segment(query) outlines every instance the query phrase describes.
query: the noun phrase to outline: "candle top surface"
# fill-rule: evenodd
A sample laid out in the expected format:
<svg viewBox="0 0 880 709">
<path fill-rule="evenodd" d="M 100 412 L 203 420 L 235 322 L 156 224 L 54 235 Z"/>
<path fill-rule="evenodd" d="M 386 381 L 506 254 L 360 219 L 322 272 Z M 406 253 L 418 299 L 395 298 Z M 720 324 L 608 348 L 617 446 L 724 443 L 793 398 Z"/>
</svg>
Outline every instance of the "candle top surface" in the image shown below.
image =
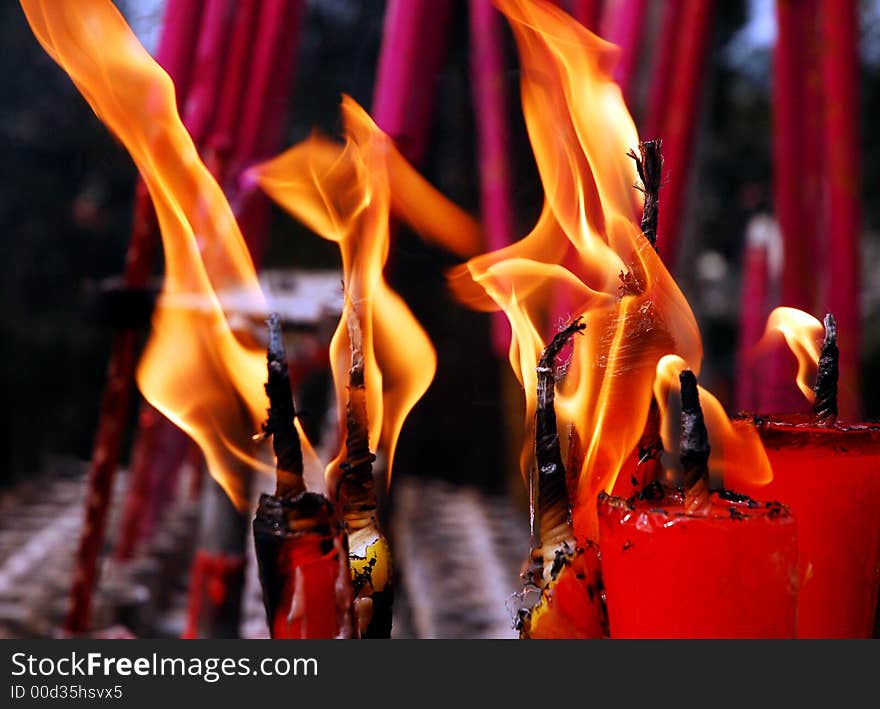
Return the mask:
<svg viewBox="0 0 880 709">
<path fill-rule="evenodd" d="M 833 447 L 838 454 L 853 453 L 859 454 L 872 453 L 880 455 L 880 422 L 862 422 L 848 423 L 839 421 L 825 424 L 818 422 L 813 416 L 798 414 L 768 414 L 741 418 L 737 421 L 755 426 L 765 447 L 771 449 L 820 446 L 825 447 Z"/>
<path fill-rule="evenodd" d="M 786 524 L 794 522 L 794 518 L 787 507 L 779 502 L 761 502 L 739 493 L 724 489 L 712 490 L 710 494 L 710 506 L 707 514 L 693 514 L 685 512 L 685 496 L 683 490 L 652 482 L 640 495 L 624 499 L 601 493 L 599 500 L 599 515 L 615 519 L 621 524 L 635 524 L 639 527 L 671 526 L 680 523 L 695 524 L 711 524 L 760 520 Z"/>
</svg>

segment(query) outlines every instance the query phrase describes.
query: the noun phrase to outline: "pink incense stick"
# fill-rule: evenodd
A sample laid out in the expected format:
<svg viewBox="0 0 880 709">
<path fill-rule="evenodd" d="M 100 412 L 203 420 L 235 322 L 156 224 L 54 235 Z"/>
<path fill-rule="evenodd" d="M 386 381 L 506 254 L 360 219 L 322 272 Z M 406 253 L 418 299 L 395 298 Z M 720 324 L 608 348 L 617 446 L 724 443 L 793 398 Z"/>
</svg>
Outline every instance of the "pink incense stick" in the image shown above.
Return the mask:
<svg viewBox="0 0 880 709">
<path fill-rule="evenodd" d="M 570 14 L 581 24 L 588 29 L 594 32 L 598 32 L 602 15 L 603 5 L 602 0 L 571 0 L 570 7 Z"/>
<path fill-rule="evenodd" d="M 386 7 L 382 43 L 378 64 L 371 114 L 379 127 L 393 138 L 404 156 L 416 165 L 424 156 L 437 77 L 445 54 L 447 29 L 453 4 L 448 0 L 389 0 Z"/>
<path fill-rule="evenodd" d="M 621 88 L 628 104 L 632 104 L 632 91 L 638 63 L 644 26 L 644 18 L 647 4 L 645 0 L 611 0 L 605 5 L 601 23 L 601 37 L 620 46 L 620 57 L 614 72 L 614 78 Z"/>
<path fill-rule="evenodd" d="M 224 187 L 256 266 L 260 265 L 265 249 L 271 211 L 267 198 L 253 185 L 246 184 L 242 177 L 245 170 L 256 161 L 270 157 L 280 150 L 287 120 L 304 3 L 300 0 L 265 0 L 260 3 L 244 97 L 239 128 L 236 132 L 227 175 L 224 180 Z"/>
<path fill-rule="evenodd" d="M 494 251 L 509 245 L 514 238 L 513 212 L 511 200 L 509 153 L 509 137 L 507 119 L 507 97 L 504 73 L 504 57 L 500 21 L 501 17 L 490 0 L 470 0 L 471 66 L 478 145 L 478 163 L 480 167 L 481 211 L 487 250 Z M 512 331 L 507 319 L 500 311 L 492 316 L 492 336 L 493 348 L 499 357 L 506 357 Z"/>
</svg>

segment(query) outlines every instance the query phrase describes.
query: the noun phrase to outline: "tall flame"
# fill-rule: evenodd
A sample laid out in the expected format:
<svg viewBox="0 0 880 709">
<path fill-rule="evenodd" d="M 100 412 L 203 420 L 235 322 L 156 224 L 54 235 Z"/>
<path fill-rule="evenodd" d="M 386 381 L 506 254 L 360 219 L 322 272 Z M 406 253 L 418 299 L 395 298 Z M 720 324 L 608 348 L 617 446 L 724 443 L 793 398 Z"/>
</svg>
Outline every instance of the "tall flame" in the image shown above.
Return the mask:
<svg viewBox="0 0 880 709">
<path fill-rule="evenodd" d="M 820 343 L 824 334 L 824 326 L 818 319 L 803 311 L 789 307 L 776 307 L 768 317 L 764 334 L 755 349 L 759 352 L 768 348 L 781 336 L 798 361 L 797 384 L 799 389 L 811 403 L 815 401 L 815 394 L 812 384 L 816 376 L 820 354 Z"/>
<path fill-rule="evenodd" d="M 618 49 L 597 37 L 550 3 L 539 0 L 495 0 L 512 27 L 520 56 L 522 108 L 545 195 L 543 212 L 530 234 L 505 249 L 475 257 L 451 273 L 451 286 L 461 300 L 480 310 L 504 310 L 513 329 L 509 360 L 526 392 L 526 425 L 532 430 L 536 407 L 535 366 L 542 348 L 560 324 L 545 321 L 553 298 L 564 292 L 572 316 L 585 315 L 586 336 L 577 340 L 566 378 L 558 385 L 557 412 L 561 435 L 569 431 L 583 454 L 576 473 L 575 530 L 579 536 L 596 537 L 595 498 L 600 490 L 610 491 L 622 467 L 634 449 L 645 426 L 658 362 L 666 355 L 675 355 L 698 373 L 703 351 L 694 315 L 680 290 L 641 232 L 636 169 L 626 153 L 638 146 L 637 132 L 612 73 Z M 717 402 L 706 395 L 714 414 L 707 421 L 715 439 L 729 439 L 729 422 Z M 760 441 L 745 434 L 750 453 L 743 459 L 750 465 L 761 459 Z M 529 442 L 521 455 L 524 476 L 533 464 L 534 450 Z M 730 449 L 721 465 L 734 476 L 731 461 L 740 461 Z M 756 462 L 758 478 L 767 472 Z"/>
<path fill-rule="evenodd" d="M 247 504 L 237 459 L 255 464 L 252 434 L 258 429 L 268 403 L 261 384 L 265 379 L 265 353 L 258 343 L 232 331 L 217 294 L 235 293 L 236 307 L 258 315 L 266 310 L 249 252 L 222 191 L 201 160 L 177 112 L 172 80 L 145 51 L 110 0 L 79 0 L 65 3 L 52 0 L 22 0 L 22 6 L 34 33 L 47 52 L 67 72 L 96 114 L 125 145 L 149 189 L 160 225 L 165 259 L 165 280 L 153 319 L 153 330 L 138 369 L 137 380 L 146 399 L 189 434 L 204 452 L 210 471 L 240 508 Z"/>
<path fill-rule="evenodd" d="M 390 476 L 396 443 L 405 418 L 430 385 L 436 370 L 436 354 L 425 332 L 401 298 L 388 285 L 382 274 L 389 252 L 389 216 L 392 211 L 407 219 L 431 239 L 444 243 L 459 254 L 474 254 L 481 235 L 475 222 L 430 187 L 399 155 L 392 143 L 355 101 L 346 96 L 341 103 L 346 140 L 343 146 L 317 134 L 274 159 L 253 169 L 253 177 L 274 200 L 322 237 L 338 243 L 342 256 L 345 293 L 344 311 L 331 343 L 331 361 L 340 413 L 340 430 L 344 425 L 351 352 L 347 322 L 354 316 L 362 332 L 370 449 L 385 451 Z M 345 455 L 344 448 L 327 468 L 327 480 L 333 480 Z"/>
</svg>

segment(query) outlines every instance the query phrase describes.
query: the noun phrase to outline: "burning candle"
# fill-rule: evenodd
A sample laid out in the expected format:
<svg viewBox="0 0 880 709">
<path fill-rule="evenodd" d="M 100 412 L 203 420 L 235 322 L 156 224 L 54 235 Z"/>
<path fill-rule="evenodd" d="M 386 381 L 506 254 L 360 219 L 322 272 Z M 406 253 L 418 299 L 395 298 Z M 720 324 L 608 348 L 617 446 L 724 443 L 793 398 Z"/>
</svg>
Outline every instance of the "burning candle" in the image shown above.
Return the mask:
<svg viewBox="0 0 880 709">
<path fill-rule="evenodd" d="M 820 354 L 815 341 L 823 325 L 807 314 L 790 309 L 776 309 L 768 322 L 768 330 L 782 331 L 800 361 L 799 383 L 802 391 L 815 400 L 813 417 L 793 414 L 754 418 L 773 470 L 773 479 L 766 485 L 743 485 L 743 492 L 778 499 L 790 506 L 798 521 L 800 558 L 799 569 L 798 638 L 866 638 L 872 635 L 880 581 L 880 424 L 844 424 L 836 422 L 836 328 L 832 317 L 826 317 L 825 340 Z M 815 392 L 805 384 L 807 365 L 819 363 Z"/>
<path fill-rule="evenodd" d="M 797 635 L 803 638 L 868 638 L 873 630 L 880 578 L 880 426 L 860 424 L 823 426 L 803 415 L 755 420 L 773 470 L 773 481 L 764 487 L 744 488 L 745 492 L 781 500 L 792 509 L 798 521 L 800 554 L 799 567 L 800 582 Z"/>
<path fill-rule="evenodd" d="M 787 638 L 795 635 L 797 547 L 794 518 L 781 504 L 761 503 L 724 491 L 710 493 L 710 508 L 703 514 L 687 514 L 683 493 L 654 486 L 632 501 L 603 495 L 598 506 L 603 571 L 611 638 Z"/>
<path fill-rule="evenodd" d="M 626 500 L 601 493 L 598 508 L 603 577 L 606 591 L 610 634 L 612 638 L 784 638 L 795 636 L 797 545 L 795 518 L 780 503 L 759 503 L 744 496 L 724 490 L 709 491 L 709 444 L 694 374 L 687 370 L 681 372 L 682 410 L 681 460 L 684 470 L 684 489 L 679 490 L 652 483 L 638 496 Z"/>
</svg>

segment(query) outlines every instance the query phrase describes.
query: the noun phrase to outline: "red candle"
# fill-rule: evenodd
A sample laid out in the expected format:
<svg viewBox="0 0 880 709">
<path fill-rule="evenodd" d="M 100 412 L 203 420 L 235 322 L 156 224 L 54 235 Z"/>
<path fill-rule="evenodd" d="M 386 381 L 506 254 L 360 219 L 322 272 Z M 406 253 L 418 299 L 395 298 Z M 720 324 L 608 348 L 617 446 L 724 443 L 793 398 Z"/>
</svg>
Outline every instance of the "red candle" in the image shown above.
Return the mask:
<svg viewBox="0 0 880 709">
<path fill-rule="evenodd" d="M 624 499 L 601 494 L 598 508 L 603 577 L 606 591 L 610 638 L 789 638 L 795 636 L 797 547 L 795 518 L 779 503 L 759 503 L 728 492 L 713 492 L 710 496 L 711 507 L 702 514 L 685 513 L 685 493 L 655 485 L 650 488 L 646 499 Z"/>
<path fill-rule="evenodd" d="M 803 417 L 790 416 L 756 422 L 774 474 L 773 481 L 763 487 L 743 488 L 746 493 L 780 500 L 791 508 L 798 521 L 800 558 L 799 569 L 798 638 L 868 638 L 872 633 L 880 579 L 880 425 L 822 425 Z"/>
<path fill-rule="evenodd" d="M 521 614 L 518 623 L 521 637 L 533 639 L 596 639 L 604 637 L 606 633 L 603 622 L 601 570 L 598 549 L 595 544 L 588 543 L 586 548 L 576 550 L 571 556 L 558 556 L 546 588 L 535 591 L 541 594 L 538 602 L 530 612 Z"/>
</svg>

